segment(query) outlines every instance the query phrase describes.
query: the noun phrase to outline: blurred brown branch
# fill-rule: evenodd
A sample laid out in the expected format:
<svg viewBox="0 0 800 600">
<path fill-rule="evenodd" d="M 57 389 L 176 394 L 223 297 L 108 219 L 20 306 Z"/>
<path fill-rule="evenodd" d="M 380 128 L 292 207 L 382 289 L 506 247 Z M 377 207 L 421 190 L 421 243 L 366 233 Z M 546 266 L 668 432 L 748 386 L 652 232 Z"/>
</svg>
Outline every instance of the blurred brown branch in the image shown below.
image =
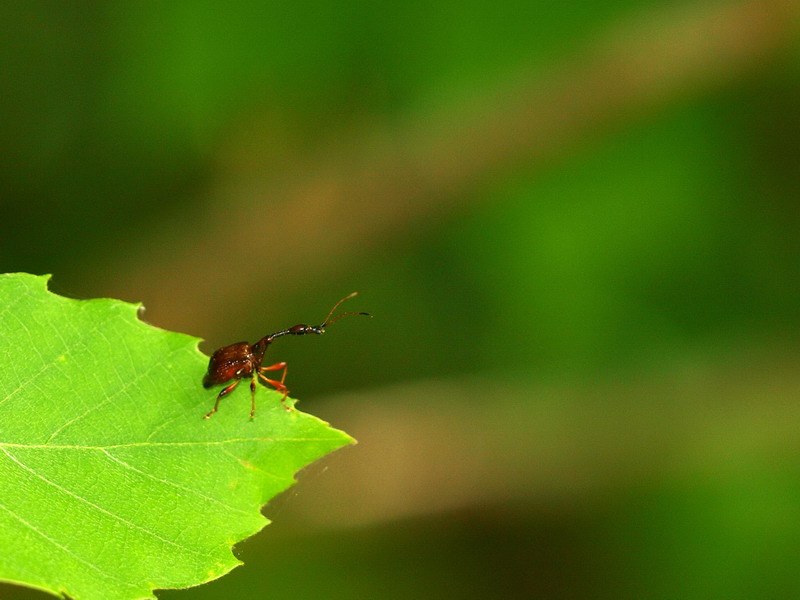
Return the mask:
<svg viewBox="0 0 800 600">
<path fill-rule="evenodd" d="M 315 403 L 315 409 L 359 439 L 359 446 L 343 449 L 323 461 L 332 473 L 323 477 L 316 465 L 300 476 L 301 483 L 265 511 L 281 510 L 282 518 L 308 522 L 311 527 L 361 526 L 425 515 L 488 506 L 537 506 L 547 509 L 592 507 L 612 496 L 674 480 L 697 481 L 741 471 L 749 464 L 779 464 L 783 461 L 795 461 L 800 445 L 796 430 L 800 411 L 797 401 L 798 371 L 795 358 L 782 361 L 750 352 L 722 367 L 699 364 L 670 365 L 672 372 L 619 384 L 597 384 L 590 386 L 530 387 L 528 382 L 485 385 L 485 379 L 470 381 L 429 381 L 331 398 L 329 403 Z"/>
<path fill-rule="evenodd" d="M 379 248 L 386 240 L 464 209 L 464 194 L 478 184 L 489 183 L 518 163 L 540 164 L 580 141 L 596 136 L 597 126 L 624 123 L 688 95 L 702 93 L 743 77 L 776 56 L 792 32 L 799 4 L 788 0 L 754 0 L 738 3 L 686 4 L 680 8 L 647 13 L 621 25 L 550 72 L 534 78 L 523 72 L 516 81 L 477 98 L 469 107 L 449 107 L 440 115 L 417 116 L 400 126 L 383 126 L 377 143 L 374 136 L 346 136 L 316 153 L 319 158 L 284 164 L 280 175 L 264 176 L 268 166 L 257 162 L 211 191 L 209 209 L 174 218 L 155 238 L 119 244 L 125 253 L 109 257 L 106 272 L 98 274 L 103 294 L 147 302 L 149 321 L 169 328 L 213 337 L 226 327 L 224 316 L 258 300 L 260 308 L 311 278 L 331 276 L 354 258 Z M 281 200 L 267 207 L 267 198 Z"/>
</svg>

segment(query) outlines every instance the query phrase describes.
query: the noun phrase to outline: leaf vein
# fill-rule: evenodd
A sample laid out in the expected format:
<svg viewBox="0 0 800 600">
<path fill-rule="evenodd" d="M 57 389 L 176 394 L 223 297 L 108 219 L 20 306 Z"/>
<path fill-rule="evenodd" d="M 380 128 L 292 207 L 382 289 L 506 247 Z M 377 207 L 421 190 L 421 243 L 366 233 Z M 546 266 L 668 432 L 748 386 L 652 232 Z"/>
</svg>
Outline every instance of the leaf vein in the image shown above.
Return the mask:
<svg viewBox="0 0 800 600">
<path fill-rule="evenodd" d="M 155 481 L 159 482 L 165 485 L 191 493 L 201 498 L 219 505 L 231 511 L 237 512 L 241 514 L 250 515 L 247 511 L 231 506 L 212 497 L 205 495 L 199 490 L 178 484 L 155 476 L 139 469 L 129 464 L 114 456 L 105 449 L 100 450 L 111 460 L 128 469 Z"/>
<path fill-rule="evenodd" d="M 22 382 L 4 398 L 0 400 L 0 406 L 42 375 L 50 368 L 59 366 L 55 361 L 47 362 L 40 360 L 43 364 L 42 368 Z M 88 338 L 102 326 L 112 319 L 110 317 L 94 324 L 94 326 L 84 331 L 82 337 Z M 18 319 L 22 325 L 25 331 L 29 331 L 26 324 Z M 41 355 L 34 344 L 34 351 L 41 357 Z M 65 348 L 68 350 L 68 346 Z"/>
<path fill-rule="evenodd" d="M 276 480 L 284 482 L 288 481 L 294 483 L 294 479 L 291 477 L 282 477 L 267 471 L 233 454 L 224 447 L 220 447 L 221 451 L 235 460 L 244 468 L 257 471 Z"/>
<path fill-rule="evenodd" d="M 46 540 L 72 558 L 90 568 L 106 578 L 116 582 L 126 587 L 134 588 L 138 588 L 138 586 L 117 578 L 77 555 L 72 552 L 66 547 L 47 535 L 32 524 L 28 522 L 13 511 L 1 503 L 0 508 L 6 511 L 15 519 Z"/>
<path fill-rule="evenodd" d="M 115 519 L 133 529 L 138 530 L 159 540 L 166 544 L 170 545 L 189 553 L 214 559 L 212 555 L 194 550 L 178 543 L 163 537 L 157 533 L 134 523 L 104 508 L 50 480 L 38 473 L 33 469 L 25 464 L 4 448 L 0 446 L 0 448 L 8 457 L 22 468 L 49 485 L 70 496 L 82 502 L 96 510 L 110 517 Z"/>
<path fill-rule="evenodd" d="M 147 377 L 152 371 L 161 366 L 157 363 L 152 363 L 148 368 L 140 373 L 134 378 L 129 380 L 103 401 L 87 409 L 81 414 L 74 417 L 63 424 L 52 433 L 44 443 L 47 444 L 59 435 L 62 431 L 70 426 L 74 423 L 84 418 L 93 412 L 107 405 L 136 385 L 143 379 Z"/>
<path fill-rule="evenodd" d="M 6 442 L 0 442 L 0 449 L 5 448 L 46 449 L 100 450 L 117 448 L 148 447 L 171 447 L 211 446 L 240 443 L 261 442 L 341 442 L 341 437 L 325 438 L 288 438 L 262 437 L 260 438 L 234 438 L 225 440 L 172 442 L 138 442 L 115 444 L 110 444 L 102 446 L 81 445 L 39 444 L 30 444 Z"/>
</svg>

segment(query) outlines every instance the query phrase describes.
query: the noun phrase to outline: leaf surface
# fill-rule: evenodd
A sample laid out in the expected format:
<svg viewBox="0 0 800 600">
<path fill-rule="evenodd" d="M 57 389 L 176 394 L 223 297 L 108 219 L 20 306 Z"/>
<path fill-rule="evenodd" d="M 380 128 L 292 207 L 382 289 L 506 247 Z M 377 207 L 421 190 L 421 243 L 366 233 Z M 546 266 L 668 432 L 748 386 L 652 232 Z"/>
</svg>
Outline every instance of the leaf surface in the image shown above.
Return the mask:
<svg viewBox="0 0 800 600">
<path fill-rule="evenodd" d="M 48 292 L 47 278 L 24 274 L 0 275 L 0 551 L 0 579 L 83 600 L 133 600 L 153 597 L 152 589 L 190 587 L 219 577 L 241 563 L 232 555 L 231 546 L 261 529 L 268 521 L 260 514 L 260 506 L 293 483 L 296 470 L 353 440 L 315 417 L 281 408 L 279 394 L 258 386 L 256 419 L 249 420 L 250 391 L 245 381 L 223 401 L 219 412 L 207 421 L 201 417 L 212 407 L 216 391 L 203 389 L 200 383 L 209 359 L 197 349 L 198 338 L 155 328 L 137 319 L 138 306 L 111 299 L 71 300 Z"/>
</svg>

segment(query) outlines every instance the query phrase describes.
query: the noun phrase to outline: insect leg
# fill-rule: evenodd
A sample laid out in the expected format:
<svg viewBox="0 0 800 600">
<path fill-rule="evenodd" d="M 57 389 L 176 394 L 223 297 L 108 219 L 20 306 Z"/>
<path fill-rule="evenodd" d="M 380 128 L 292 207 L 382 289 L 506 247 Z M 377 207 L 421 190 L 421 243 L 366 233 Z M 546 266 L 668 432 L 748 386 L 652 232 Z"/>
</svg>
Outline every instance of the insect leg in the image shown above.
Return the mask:
<svg viewBox="0 0 800 600">
<path fill-rule="evenodd" d="M 250 419 L 254 419 L 255 409 L 255 403 L 256 381 L 256 374 L 254 373 L 251 380 L 250 384 L 251 394 L 251 408 Z"/>
<path fill-rule="evenodd" d="M 266 367 L 260 367 L 259 371 L 263 372 L 268 371 L 274 371 L 283 370 L 283 374 L 280 381 L 283 384 L 285 380 L 287 372 L 287 362 L 280 362 Z"/>
<path fill-rule="evenodd" d="M 281 402 L 286 410 L 289 411 L 293 410 L 292 407 L 288 406 L 285 402 L 289 392 L 288 388 L 284 385 L 283 380 L 279 381 L 268 379 L 266 376 L 259 372 L 258 375 L 260 377 L 266 382 L 280 392 L 283 392 L 283 397 L 281 398 Z M 285 370 L 284 375 L 285 377 Z"/>
<path fill-rule="evenodd" d="M 205 416 L 206 419 L 210 418 L 218 409 L 221 398 L 231 392 L 238 384 L 242 380 L 238 379 L 233 383 L 222 389 L 218 395 L 213 409 L 207 414 Z"/>
</svg>

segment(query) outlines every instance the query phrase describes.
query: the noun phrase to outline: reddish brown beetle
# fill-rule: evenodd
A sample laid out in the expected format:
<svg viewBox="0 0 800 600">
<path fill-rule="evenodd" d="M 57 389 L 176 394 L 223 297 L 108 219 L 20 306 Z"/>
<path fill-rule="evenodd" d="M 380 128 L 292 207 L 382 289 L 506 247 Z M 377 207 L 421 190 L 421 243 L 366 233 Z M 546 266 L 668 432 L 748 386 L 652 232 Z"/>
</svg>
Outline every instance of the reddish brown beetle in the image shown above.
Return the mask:
<svg viewBox="0 0 800 600">
<path fill-rule="evenodd" d="M 286 362 L 279 362 L 265 367 L 261 365 L 268 347 L 275 339 L 287 335 L 323 334 L 326 327 L 344 316 L 353 315 L 372 316 L 368 313 L 360 312 L 347 312 L 330 319 L 334 312 L 342 302 L 356 296 L 356 291 L 335 304 L 322 324 L 315 326 L 300 324 L 265 336 L 252 345 L 247 342 L 240 342 L 223 347 L 214 352 L 210 358 L 208 370 L 203 380 L 203 387 L 208 388 L 234 380 L 231 384 L 222 389 L 217 396 L 213 410 L 206 414 L 205 419 L 210 417 L 218 410 L 220 399 L 230 393 L 245 377 L 251 377 L 251 407 L 250 418 L 254 418 L 256 382 L 259 377 L 277 390 L 284 393 L 281 402 L 288 411 L 293 409 L 285 404 L 289 391 L 284 384 L 287 368 Z M 264 375 L 265 371 L 283 371 L 280 381 L 269 379 Z"/>
</svg>

